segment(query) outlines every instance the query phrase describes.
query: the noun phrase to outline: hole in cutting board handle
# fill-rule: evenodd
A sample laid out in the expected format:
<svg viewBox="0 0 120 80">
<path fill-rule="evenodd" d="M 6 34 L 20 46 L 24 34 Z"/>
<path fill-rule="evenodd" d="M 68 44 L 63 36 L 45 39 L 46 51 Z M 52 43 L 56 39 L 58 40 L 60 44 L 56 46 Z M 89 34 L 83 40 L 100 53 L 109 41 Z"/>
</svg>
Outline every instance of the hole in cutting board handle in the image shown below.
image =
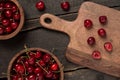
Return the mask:
<svg viewBox="0 0 120 80">
<path fill-rule="evenodd" d="M 50 18 L 46 17 L 44 20 L 44 22 L 48 24 L 52 23 L 52 20 Z"/>
</svg>

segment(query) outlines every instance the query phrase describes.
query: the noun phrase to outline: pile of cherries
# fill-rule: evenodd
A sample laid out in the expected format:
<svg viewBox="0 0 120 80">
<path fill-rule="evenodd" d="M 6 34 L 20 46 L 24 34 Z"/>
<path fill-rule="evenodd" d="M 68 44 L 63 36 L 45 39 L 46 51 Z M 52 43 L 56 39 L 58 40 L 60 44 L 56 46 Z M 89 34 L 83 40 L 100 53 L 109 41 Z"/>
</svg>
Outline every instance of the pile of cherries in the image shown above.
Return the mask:
<svg viewBox="0 0 120 80">
<path fill-rule="evenodd" d="M 0 35 L 4 35 L 9 34 L 16 30 L 20 22 L 20 12 L 16 4 L 13 2 L 9 0 L 1 0 L 0 3 Z"/>
<path fill-rule="evenodd" d="M 113 48 L 112 43 L 108 41 L 109 42 L 105 42 L 103 46 L 104 46 L 104 49 L 108 52 L 112 52 Z M 91 29 L 93 27 L 93 23 L 90 19 L 86 19 L 85 21 L 84 19 L 84 27 L 87 29 Z M 95 50 L 92 52 L 92 56 L 93 58 L 98 60 L 101 59 L 101 52 L 99 50 Z M 100 30 L 99 28 L 97 32 L 98 34 L 101 38 L 106 38 L 106 30 L 104 28 L 100 28 Z M 87 43 L 91 46 L 95 45 L 96 41 L 94 37 L 92 36 L 90 36 L 89 38 L 88 36 Z M 99 20 L 100 24 L 104 25 L 107 24 L 107 16 L 99 16 Z"/>
<path fill-rule="evenodd" d="M 57 63 L 52 56 L 48 53 L 47 53 L 37 50 L 33 51 L 28 51 L 17 58 L 15 62 L 13 64 L 11 71 L 11 80 L 59 80 L 60 78 L 60 69 Z"/>
</svg>

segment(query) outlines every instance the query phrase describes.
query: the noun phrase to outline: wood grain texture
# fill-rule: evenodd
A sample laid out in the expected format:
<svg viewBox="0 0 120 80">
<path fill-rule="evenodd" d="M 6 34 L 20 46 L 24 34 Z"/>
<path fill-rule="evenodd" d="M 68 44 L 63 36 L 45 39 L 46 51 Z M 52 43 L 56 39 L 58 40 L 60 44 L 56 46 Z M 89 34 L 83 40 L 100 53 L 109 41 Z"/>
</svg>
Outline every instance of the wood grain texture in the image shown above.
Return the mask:
<svg viewBox="0 0 120 80">
<path fill-rule="evenodd" d="M 120 42 L 119 32 L 120 28 L 117 26 L 120 26 L 119 22 L 120 20 L 118 17 L 120 17 L 120 12 L 116 10 L 108 8 L 104 6 L 89 2 L 84 2 L 86 3 L 83 3 L 79 11 L 77 19 L 75 21 L 69 22 L 54 16 L 49 14 L 45 14 L 40 17 L 40 23 L 45 27 L 49 29 L 57 30 L 63 32 L 67 33 L 70 37 L 70 42 L 68 46 L 67 52 L 67 56 L 68 60 L 73 61 L 71 62 L 86 66 L 93 69 L 109 74 L 118 77 L 120 77 L 120 64 L 119 59 L 120 61 L 119 46 L 119 40 Z M 94 50 L 97 50 L 101 52 L 102 59 L 97 61 L 97 60 L 92 59 L 91 55 Z M 91 30 L 87 30 L 84 26 L 84 20 L 86 19 L 91 19 L 93 22 L 93 27 Z M 111 54 L 106 51 L 103 46 L 105 42 L 111 42 L 113 46 L 113 50 Z M 98 18 L 102 15 L 106 15 L 108 18 L 108 24 L 107 24 L 104 26 L 100 24 Z M 87 38 L 92 36 L 95 37 L 96 41 L 96 45 L 94 47 L 90 47 L 87 43 Z M 105 38 L 104 39 L 99 36 L 97 32 L 100 28 L 104 28 L 105 29 L 107 33 L 107 37 Z M 46 20 L 47 18 L 51 19 L 51 23 L 49 23 L 45 22 L 45 18 Z M 114 15 L 114 19 L 113 17 Z M 113 31 L 114 29 L 114 33 Z M 117 56 L 116 54 L 117 52 Z M 77 57 L 78 55 L 78 59 Z M 117 36 L 114 36 L 115 35 Z"/>
</svg>

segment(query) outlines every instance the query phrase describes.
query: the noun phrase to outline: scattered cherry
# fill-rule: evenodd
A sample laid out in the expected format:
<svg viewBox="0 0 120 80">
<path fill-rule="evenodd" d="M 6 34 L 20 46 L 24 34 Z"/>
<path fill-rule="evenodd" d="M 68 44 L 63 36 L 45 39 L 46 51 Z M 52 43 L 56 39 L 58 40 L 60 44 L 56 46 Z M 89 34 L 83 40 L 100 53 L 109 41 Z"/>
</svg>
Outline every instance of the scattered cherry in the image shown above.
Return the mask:
<svg viewBox="0 0 120 80">
<path fill-rule="evenodd" d="M 96 51 L 93 51 L 92 55 L 93 59 L 99 60 L 100 58 L 101 60 L 101 53 L 99 51 L 95 50 Z"/>
<path fill-rule="evenodd" d="M 92 21 L 90 19 L 86 19 L 85 21 L 84 19 L 84 25 L 87 29 L 91 29 L 93 25 Z"/>
<path fill-rule="evenodd" d="M 61 7 L 64 11 L 68 11 L 70 9 L 70 5 L 69 2 L 63 2 L 61 3 Z"/>
<path fill-rule="evenodd" d="M 99 22 L 102 24 L 106 24 L 107 22 L 107 17 L 105 16 L 100 16 L 99 18 Z"/>
<path fill-rule="evenodd" d="M 102 28 L 98 30 L 98 32 L 99 36 L 104 37 L 106 36 L 106 31 Z"/>
<path fill-rule="evenodd" d="M 95 38 L 93 37 L 89 37 L 87 41 L 88 44 L 90 45 L 94 45 L 95 43 Z"/>
<path fill-rule="evenodd" d="M 36 8 L 41 11 L 43 11 L 45 9 L 45 5 L 43 1 L 40 1 L 36 3 Z"/>
<path fill-rule="evenodd" d="M 112 46 L 111 42 L 105 42 L 104 45 L 105 50 L 109 52 L 111 52 L 113 50 L 113 46 Z"/>
</svg>

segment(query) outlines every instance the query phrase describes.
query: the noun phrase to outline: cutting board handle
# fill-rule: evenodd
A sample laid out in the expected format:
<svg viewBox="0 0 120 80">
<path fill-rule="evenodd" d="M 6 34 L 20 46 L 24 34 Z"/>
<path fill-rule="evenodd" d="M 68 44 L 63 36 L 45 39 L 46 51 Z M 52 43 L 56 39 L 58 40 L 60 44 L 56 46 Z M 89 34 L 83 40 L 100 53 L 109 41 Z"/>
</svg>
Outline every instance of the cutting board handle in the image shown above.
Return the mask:
<svg viewBox="0 0 120 80">
<path fill-rule="evenodd" d="M 45 14 L 44 13 L 41 17 L 40 15 L 40 21 L 41 25 L 49 29 L 60 31 L 68 34 L 68 36 L 71 32 L 70 24 L 71 26 L 72 22 L 67 21 L 53 15 L 48 13 Z"/>
</svg>

